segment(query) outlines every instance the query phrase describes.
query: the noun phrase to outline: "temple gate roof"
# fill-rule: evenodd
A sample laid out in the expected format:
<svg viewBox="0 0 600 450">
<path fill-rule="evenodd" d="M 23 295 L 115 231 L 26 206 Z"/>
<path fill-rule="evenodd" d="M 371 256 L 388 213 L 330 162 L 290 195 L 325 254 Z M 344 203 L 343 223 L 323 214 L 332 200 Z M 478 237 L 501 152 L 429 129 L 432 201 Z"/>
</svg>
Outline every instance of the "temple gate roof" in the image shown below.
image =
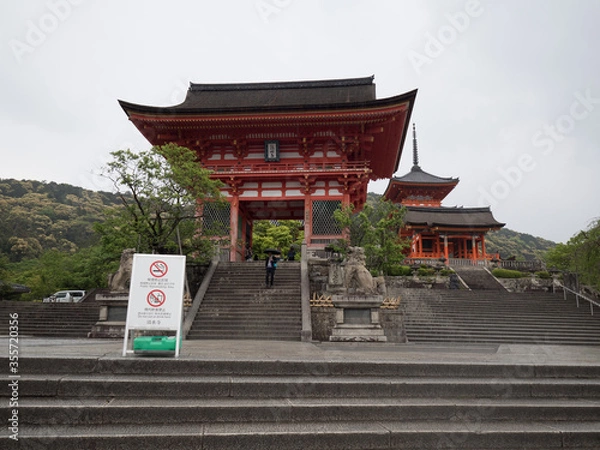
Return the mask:
<svg viewBox="0 0 600 450">
<path fill-rule="evenodd" d="M 278 133 L 290 142 L 300 142 L 304 139 L 328 140 L 335 139 L 348 155 L 348 162 L 364 161 L 368 166 L 371 179 L 390 178 L 398 167 L 410 117 L 416 96 L 416 90 L 388 98 L 376 99 L 374 77 L 327 80 L 255 83 L 203 84 L 191 83 L 184 101 L 178 105 L 165 107 L 141 105 L 122 101 L 118 101 L 129 118 L 152 145 L 161 145 L 171 142 L 201 151 L 212 143 L 239 142 L 241 138 L 249 145 L 259 145 L 265 134 L 274 136 Z"/>
</svg>

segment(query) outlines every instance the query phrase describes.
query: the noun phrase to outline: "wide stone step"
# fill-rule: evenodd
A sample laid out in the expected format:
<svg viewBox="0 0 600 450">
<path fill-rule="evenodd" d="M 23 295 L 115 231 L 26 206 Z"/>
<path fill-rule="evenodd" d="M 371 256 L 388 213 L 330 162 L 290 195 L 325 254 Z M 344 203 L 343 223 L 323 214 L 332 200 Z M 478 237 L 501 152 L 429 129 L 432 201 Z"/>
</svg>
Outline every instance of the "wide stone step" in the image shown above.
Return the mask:
<svg viewBox="0 0 600 450">
<path fill-rule="evenodd" d="M 409 341 L 419 338 L 426 337 L 438 338 L 445 337 L 451 342 L 457 339 L 483 339 L 488 336 L 491 339 L 502 339 L 506 342 L 511 339 L 522 339 L 530 342 L 534 341 L 545 342 L 552 340 L 566 343 L 571 342 L 586 342 L 590 344 L 596 344 L 600 343 L 600 336 L 596 334 L 590 334 L 582 333 L 578 334 L 564 333 L 554 333 L 556 334 L 527 332 L 520 330 L 491 330 L 487 331 L 469 330 L 464 330 L 460 332 L 455 331 L 433 330 L 428 329 L 408 328 L 406 331 Z"/>
<path fill-rule="evenodd" d="M 298 304 L 282 305 L 265 303 L 267 304 L 232 303 L 211 303 L 203 306 L 203 314 L 209 315 L 222 313 L 236 315 L 243 315 L 247 313 L 263 314 L 269 314 L 272 316 L 293 315 L 299 313 L 301 309 Z"/>
<path fill-rule="evenodd" d="M 23 375 L 19 382 L 23 398 L 30 397 L 79 397 L 89 399 L 95 397 L 143 398 L 148 396 L 170 398 L 319 398 L 419 398 L 454 399 L 459 398 L 494 399 L 551 399 L 582 398 L 600 400 L 600 379 L 554 378 L 539 379 L 502 377 L 500 372 L 499 377 L 478 378 L 462 377 L 458 378 L 424 377 L 387 378 L 363 376 L 292 376 L 288 375 L 236 376 L 211 375 L 199 376 L 191 374 L 174 376 L 133 374 L 110 376 L 74 374 L 54 375 Z M 8 386 L 0 386 L 2 395 L 8 395 Z"/>
<path fill-rule="evenodd" d="M 204 314 L 200 317 L 196 318 L 195 322 L 204 324 L 209 323 L 222 323 L 231 322 L 232 324 L 249 323 L 267 324 L 270 323 L 279 323 L 283 322 L 288 323 L 295 323 L 301 321 L 301 316 L 300 312 L 295 312 L 292 314 L 283 314 L 275 315 L 265 314 L 254 311 L 243 314 L 237 314 L 220 313 Z"/>
<path fill-rule="evenodd" d="M 263 280 L 260 286 L 247 287 L 241 286 L 234 288 L 221 287 L 221 288 L 210 289 L 205 293 L 205 298 L 216 297 L 232 298 L 239 297 L 267 297 L 265 298 L 274 297 L 280 295 L 300 295 L 301 290 L 299 286 L 297 287 L 289 288 L 282 286 L 276 281 L 272 287 L 266 288 Z"/>
<path fill-rule="evenodd" d="M 201 360 L 182 358 L 102 358 L 82 356 L 78 358 L 60 357 L 31 357 L 19 359 L 19 367 L 22 374 L 45 377 L 49 374 L 76 374 L 113 377 L 122 375 L 169 376 L 181 377 L 214 375 L 227 378 L 233 376 L 297 377 L 302 376 L 340 377 L 344 378 L 359 377 L 383 377 L 387 383 L 399 377 L 436 379 L 445 378 L 492 378 L 494 383 L 504 378 L 548 382 L 567 379 L 566 383 L 600 383 L 600 364 L 596 359 L 590 364 L 548 364 L 538 358 L 532 362 L 518 365 L 501 363 L 471 362 L 467 364 L 456 362 L 439 362 L 434 364 L 411 361 L 403 362 L 399 352 L 398 360 L 388 361 L 369 360 L 365 361 L 341 360 L 330 362 L 303 358 L 290 360 L 248 359 L 229 359 Z M 316 349 L 320 351 L 353 349 L 351 345 L 338 345 L 318 344 Z M 8 356 L 0 356 L 0 366 L 8 367 Z M 0 382 L 0 394 L 8 392 L 8 387 Z M 402 347 L 392 346 L 387 350 L 400 352 Z M 366 348 L 377 349 L 380 345 L 375 344 Z M 93 345 L 95 341 L 86 341 Z"/>
<path fill-rule="evenodd" d="M 517 328 L 544 329 L 551 331 L 555 329 L 562 330 L 568 330 L 576 332 L 583 330 L 600 332 L 600 327 L 594 323 L 581 323 L 578 321 L 556 321 L 548 319 L 542 321 L 534 319 L 530 319 L 512 320 L 511 318 L 483 319 L 476 321 L 461 316 L 453 320 L 452 318 L 439 318 L 435 321 L 419 318 L 413 318 L 405 319 L 405 324 L 416 326 L 430 326 L 434 328 L 441 327 L 452 327 L 461 328 L 459 327 L 489 329 L 490 327 L 507 328 Z"/>
<path fill-rule="evenodd" d="M 442 335 L 436 335 L 426 334 L 422 335 L 407 333 L 407 338 L 409 342 L 416 343 L 454 343 L 477 344 L 531 344 L 540 345 L 544 344 L 549 345 L 564 345 L 587 346 L 595 346 L 600 345 L 600 341 L 592 340 L 585 338 L 578 339 L 576 338 L 568 339 L 558 338 L 554 339 L 547 337 L 515 337 L 508 335 L 498 336 L 491 336 L 487 335 L 479 336 L 464 336 Z"/>
<path fill-rule="evenodd" d="M 486 421 L 528 420 L 535 414 L 536 420 L 561 421 L 567 420 L 594 421 L 600 417 L 600 401 L 563 399 L 509 399 L 421 398 L 271 398 L 264 400 L 241 398 L 141 398 L 67 398 L 55 399 L 40 397 L 24 399 L 19 403 L 23 424 L 39 425 L 162 424 L 238 422 L 269 422 L 274 420 L 290 422 L 322 421 L 326 422 L 343 421 L 430 420 L 451 420 L 457 417 L 474 417 L 480 414 Z"/>
<path fill-rule="evenodd" d="M 202 336 L 210 337 L 214 339 L 218 336 L 237 336 L 242 337 L 245 335 L 249 337 L 263 339 L 268 336 L 271 337 L 279 336 L 284 337 L 298 337 L 299 333 L 293 330 L 297 324 L 286 324 L 271 328 L 265 325 L 261 327 L 257 325 L 247 326 L 242 325 L 235 327 L 225 325 L 221 326 L 215 325 L 196 328 L 191 330 L 188 334 L 187 339 L 193 339 Z"/>
<path fill-rule="evenodd" d="M 527 300 L 521 301 L 510 301 L 506 299 L 495 300 L 482 297 L 472 300 L 455 299 L 447 298 L 436 300 L 426 298 L 422 300 L 406 299 L 401 296 L 402 301 L 407 304 L 427 304 L 432 307 L 455 307 L 468 306 L 484 308 L 488 307 L 492 308 L 496 307 L 500 308 L 513 307 L 531 308 L 532 306 L 572 310 L 581 309 L 581 305 L 578 309 L 576 304 L 566 303 L 562 300 L 558 301 L 531 301 Z"/>
<path fill-rule="evenodd" d="M 551 317 L 539 317 L 535 316 L 531 317 L 494 316 L 440 315 L 427 315 L 426 313 L 414 314 L 405 314 L 405 323 L 442 324 L 471 324 L 475 326 L 488 326 L 494 324 L 504 325 L 509 324 L 513 324 L 516 326 L 532 326 L 539 325 L 547 327 L 562 327 L 569 328 L 576 330 L 581 327 L 600 330 L 600 324 L 595 321 L 568 317 L 563 320 Z"/>
<path fill-rule="evenodd" d="M 85 448 L 103 449 L 126 448 L 158 448 L 181 449 L 199 448 L 208 449 L 246 450 L 250 449 L 345 450 L 359 449 L 366 450 L 400 449 L 425 450 L 447 448 L 501 450 L 532 449 L 597 449 L 600 445 L 600 421 L 562 421 L 556 422 L 534 421 L 508 422 L 487 422 L 478 418 L 458 418 L 454 420 L 402 421 L 389 420 L 378 422 L 361 421 L 319 422 L 214 423 L 210 424 L 155 424 L 150 427 L 126 425 L 57 426 L 50 429 L 43 427 L 25 428 L 19 433 L 20 444 L 25 448 L 40 447 L 50 449 L 79 450 Z M 1 442 L 8 440 L 5 433 Z"/>
<path fill-rule="evenodd" d="M 564 301 L 535 301 L 512 301 L 500 300 L 496 301 L 492 300 L 485 300 L 481 298 L 477 300 L 458 300 L 446 299 L 437 301 L 426 299 L 422 301 L 414 300 L 409 301 L 401 297 L 404 303 L 411 304 L 427 304 L 432 307 L 455 307 L 468 306 L 484 308 L 492 308 L 496 307 L 500 308 L 515 307 L 530 308 L 533 306 L 544 308 L 550 308 L 572 310 L 577 310 L 582 308 L 581 306 L 577 308 L 576 304 L 565 303 Z M 590 308 L 584 308 L 588 310 Z"/>
<path fill-rule="evenodd" d="M 230 330 L 224 330 L 220 333 L 194 334 L 188 334 L 188 339 L 193 340 L 219 340 L 235 339 L 241 341 L 276 341 L 295 342 L 301 340 L 300 332 L 296 332 L 295 334 L 276 334 L 258 333 L 254 334 L 249 332 L 238 333 L 234 333 Z"/>
<path fill-rule="evenodd" d="M 204 305 L 215 302 L 241 305 L 246 304 L 261 304 L 277 306 L 284 306 L 297 304 L 297 299 L 300 294 L 298 293 L 277 292 L 269 296 L 261 295 L 251 295 L 246 293 L 242 296 L 236 296 L 225 293 L 217 295 L 207 295 L 202 304 Z"/>
<path fill-rule="evenodd" d="M 462 330 L 458 331 L 452 330 L 435 330 L 428 328 L 412 328 L 408 327 L 406 331 L 409 341 L 416 338 L 429 336 L 434 337 L 447 337 L 450 342 L 459 339 L 469 339 L 473 338 L 482 339 L 487 336 L 491 339 L 503 338 L 505 343 L 509 339 L 525 339 L 529 342 L 537 340 L 541 342 L 545 342 L 549 340 L 557 340 L 563 342 L 582 341 L 591 344 L 596 344 L 600 343 L 600 335 L 589 333 L 570 333 L 566 332 L 560 333 L 531 332 L 524 330 L 501 330 L 497 329 L 483 330 Z"/>
</svg>

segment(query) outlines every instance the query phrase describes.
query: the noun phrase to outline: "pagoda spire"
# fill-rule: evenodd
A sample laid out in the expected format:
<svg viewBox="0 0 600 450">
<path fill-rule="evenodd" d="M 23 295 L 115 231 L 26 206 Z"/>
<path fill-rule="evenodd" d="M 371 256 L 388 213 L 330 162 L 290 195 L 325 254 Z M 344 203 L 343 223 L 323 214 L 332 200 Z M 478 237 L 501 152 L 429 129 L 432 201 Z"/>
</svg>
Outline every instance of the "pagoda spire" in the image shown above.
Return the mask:
<svg viewBox="0 0 600 450">
<path fill-rule="evenodd" d="M 413 124 L 413 168 L 419 168 L 418 151 L 417 146 L 416 127 L 414 123 Z"/>
</svg>

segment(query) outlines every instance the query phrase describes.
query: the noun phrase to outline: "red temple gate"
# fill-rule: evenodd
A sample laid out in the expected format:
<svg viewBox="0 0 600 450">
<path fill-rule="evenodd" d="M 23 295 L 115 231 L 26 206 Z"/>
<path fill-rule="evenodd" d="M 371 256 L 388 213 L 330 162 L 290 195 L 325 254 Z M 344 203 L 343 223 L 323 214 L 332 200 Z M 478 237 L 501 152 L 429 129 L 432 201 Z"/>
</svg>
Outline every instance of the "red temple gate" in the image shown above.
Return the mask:
<svg viewBox="0 0 600 450">
<path fill-rule="evenodd" d="M 169 107 L 143 106 L 120 101 L 122 107 L 138 130 L 154 145 L 173 143 L 195 150 L 200 164 L 212 171 L 211 178 L 222 180 L 229 207 L 221 211 L 204 204 L 204 219 L 221 223 L 229 236 L 229 260 L 243 259 L 245 246 L 251 243 L 252 221 L 262 219 L 295 219 L 303 221 L 306 242 L 309 247 L 322 248 L 342 235 L 333 218 L 333 211 L 343 205 L 353 205 L 359 210 L 366 200 L 368 181 L 391 177 L 398 166 L 417 90 L 389 98 L 376 99 L 373 77 L 352 79 L 270 83 L 217 84 L 191 84 L 184 103 Z"/>
</svg>

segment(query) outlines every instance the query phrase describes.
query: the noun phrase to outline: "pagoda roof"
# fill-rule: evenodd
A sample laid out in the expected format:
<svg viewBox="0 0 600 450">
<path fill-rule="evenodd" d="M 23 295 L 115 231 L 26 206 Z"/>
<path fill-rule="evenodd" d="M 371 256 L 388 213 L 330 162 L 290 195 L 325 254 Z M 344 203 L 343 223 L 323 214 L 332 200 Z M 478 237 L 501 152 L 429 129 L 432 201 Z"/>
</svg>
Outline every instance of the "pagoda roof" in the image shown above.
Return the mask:
<svg viewBox="0 0 600 450">
<path fill-rule="evenodd" d="M 450 193 L 459 182 L 459 178 L 447 177 L 440 177 L 429 173 L 421 169 L 419 165 L 416 130 L 415 124 L 413 124 L 413 165 L 409 173 L 399 177 L 393 177 L 390 181 L 383 196 L 395 202 L 402 202 L 407 198 L 413 195 L 419 195 L 417 191 L 421 192 L 425 189 L 438 200 L 440 201 Z"/>
<path fill-rule="evenodd" d="M 493 216 L 490 207 L 472 207 L 468 208 L 460 207 L 421 207 L 407 206 L 404 221 L 407 226 L 426 226 L 430 228 L 462 228 L 466 229 L 477 228 L 499 229 L 505 226 L 505 223 L 498 222 Z"/>
<path fill-rule="evenodd" d="M 440 177 L 429 173 L 423 170 L 417 165 L 413 165 L 410 172 L 400 177 L 393 177 L 391 182 L 432 185 L 439 184 L 452 184 L 456 185 L 459 181 L 459 178 L 447 177 Z"/>
</svg>

